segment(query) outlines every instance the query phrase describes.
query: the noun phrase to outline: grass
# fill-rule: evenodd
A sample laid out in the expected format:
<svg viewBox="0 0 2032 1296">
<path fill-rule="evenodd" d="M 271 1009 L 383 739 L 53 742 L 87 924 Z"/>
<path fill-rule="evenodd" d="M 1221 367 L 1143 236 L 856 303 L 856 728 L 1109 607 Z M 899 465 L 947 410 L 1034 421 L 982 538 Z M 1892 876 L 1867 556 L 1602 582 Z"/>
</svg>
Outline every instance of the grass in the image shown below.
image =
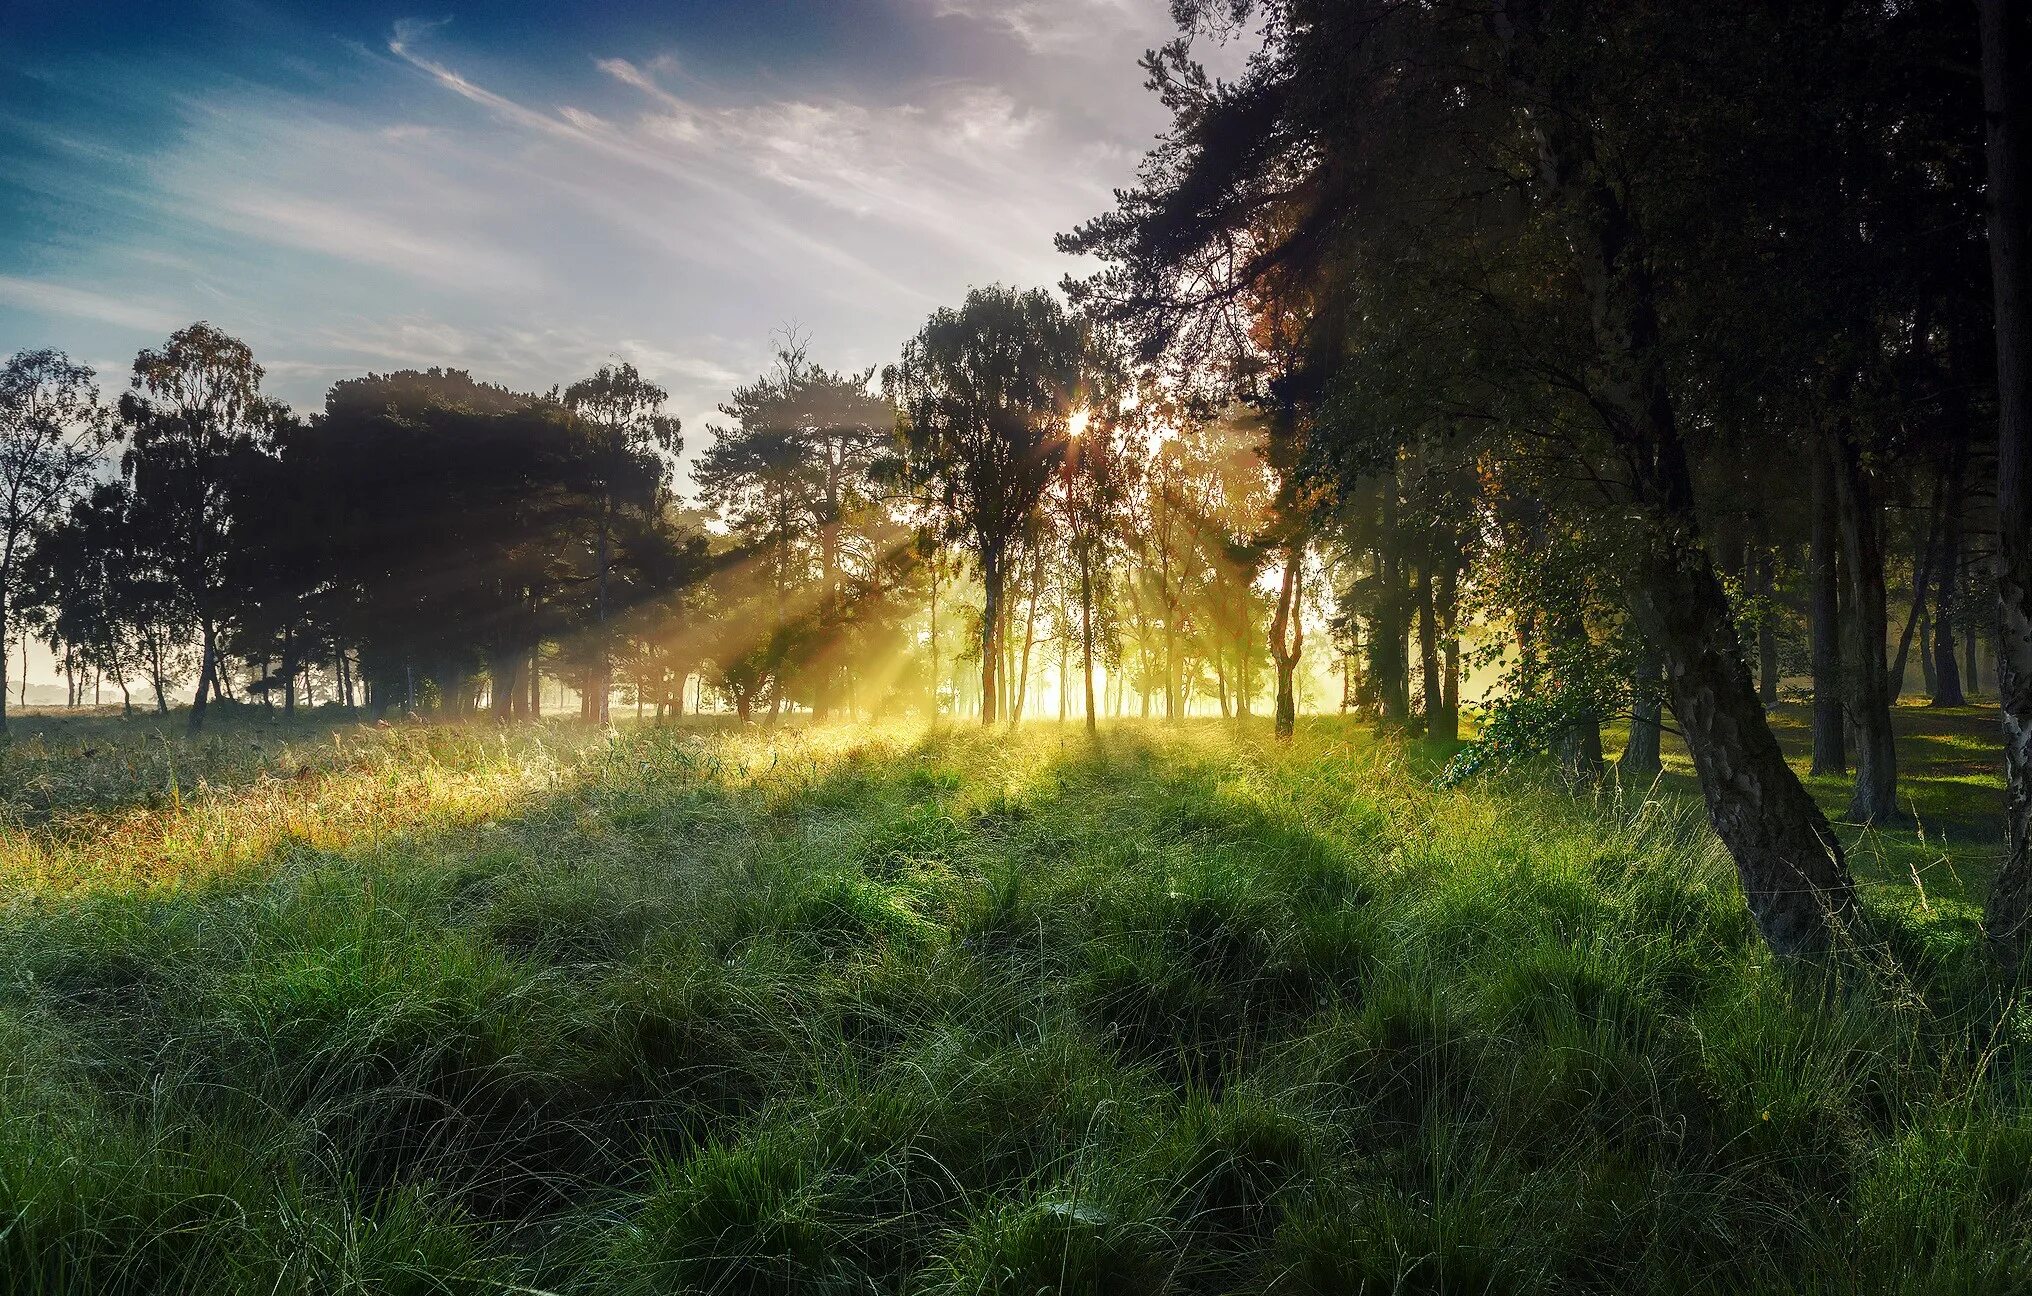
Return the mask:
<svg viewBox="0 0 2032 1296">
<path fill-rule="evenodd" d="M 1686 799 L 1671 792 L 1576 803 L 1521 775 L 1450 792 L 1430 787 L 1431 759 L 1332 720 L 1304 721 L 1291 749 L 1224 724 L 1019 732 L 629 730 L 232 725 L 193 745 L 118 720 L 44 720 L 0 756 L 0 1292 L 1388 1293 L 2021 1291 L 2032 1265 L 2032 1015 L 1989 983 L 1966 893 L 1869 864 L 1865 891 L 1891 953 L 1812 975 L 1773 966 L 1752 937 L 1728 867 Z M 1981 843 L 1952 838 L 1940 856 L 1977 887 Z"/>
<path fill-rule="evenodd" d="M 1893 713 L 1899 768 L 1900 820 L 1870 828 L 1844 822 L 1853 784 L 1847 775 L 1811 775 L 1810 706 L 1792 701 L 1772 711 L 1772 725 L 1791 763 L 1836 826 L 1859 878 L 1905 892 L 1904 900 L 1929 913 L 1937 903 L 1964 911 L 1981 905 L 2003 841 L 2001 725 L 1995 704 L 1934 708 L 1917 701 L 1896 707 Z M 1692 799 L 1699 795 L 1690 759 L 1677 741 L 1668 737 L 1664 744 L 1666 772 L 1661 787 Z"/>
</svg>

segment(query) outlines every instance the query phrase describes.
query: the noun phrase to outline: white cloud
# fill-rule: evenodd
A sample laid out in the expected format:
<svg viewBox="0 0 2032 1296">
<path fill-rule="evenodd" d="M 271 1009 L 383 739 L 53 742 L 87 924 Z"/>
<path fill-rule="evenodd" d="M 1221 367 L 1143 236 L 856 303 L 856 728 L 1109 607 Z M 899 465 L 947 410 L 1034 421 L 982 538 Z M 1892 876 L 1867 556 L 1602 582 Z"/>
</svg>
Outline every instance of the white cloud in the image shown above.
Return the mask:
<svg viewBox="0 0 2032 1296">
<path fill-rule="evenodd" d="M 571 64 L 521 68 L 496 56 L 485 78 L 469 71 L 443 22 L 403 22 L 379 51 L 348 49 L 351 82 L 368 92 L 343 103 L 329 97 L 341 75 L 283 89 L 230 81 L 202 91 L 124 80 L 93 92 L 173 109 L 179 117 L 161 147 L 92 182 L 90 200 L 133 217 L 115 238 L 43 249 L 36 265 L 67 264 L 68 273 L 0 283 L 0 299 L 43 314 L 161 333 L 204 314 L 246 338 L 271 369 L 278 395 L 314 407 L 331 376 L 362 369 L 450 364 L 527 390 L 569 381 L 618 354 L 664 383 L 689 422 L 768 363 L 770 331 L 799 320 L 824 363 L 849 370 L 885 361 L 932 309 L 987 281 L 1050 285 L 1072 266 L 1051 248 L 1051 235 L 1105 208 L 1158 114 L 1137 89 L 1133 57 L 1166 27 L 1161 5 L 1137 0 L 1134 31 L 1116 0 L 1023 0 L 1014 11 L 965 0 L 976 20 L 923 21 L 957 50 L 986 23 L 1048 42 L 1078 15 L 1101 15 L 1114 33 L 1074 58 L 1029 57 L 1014 42 L 995 38 L 994 57 L 938 59 L 933 73 L 874 81 L 843 65 L 836 76 L 712 78 L 712 63 L 670 51 L 615 49 L 570 81 Z M 91 328 L 47 323 L 36 331 L 84 351 Z"/>
<path fill-rule="evenodd" d="M 131 297 L 38 280 L 0 274 L 0 303 L 25 310 L 67 316 L 136 331 L 166 333 L 188 322 L 173 311 L 136 301 Z"/>
<path fill-rule="evenodd" d="M 1034 53 L 1061 56 L 1110 45 L 1104 38 L 1138 26 L 1138 17 L 1128 0 L 931 0 L 933 12 L 939 16 L 961 16 L 1001 30 Z"/>
<path fill-rule="evenodd" d="M 408 275 L 462 285 L 521 286 L 531 282 L 528 263 L 503 252 L 459 238 L 450 230 L 439 232 L 413 226 L 358 205 L 258 190 L 214 194 L 210 202 L 192 209 L 214 223 L 257 239 L 298 247 L 352 262 L 383 267 Z"/>
</svg>

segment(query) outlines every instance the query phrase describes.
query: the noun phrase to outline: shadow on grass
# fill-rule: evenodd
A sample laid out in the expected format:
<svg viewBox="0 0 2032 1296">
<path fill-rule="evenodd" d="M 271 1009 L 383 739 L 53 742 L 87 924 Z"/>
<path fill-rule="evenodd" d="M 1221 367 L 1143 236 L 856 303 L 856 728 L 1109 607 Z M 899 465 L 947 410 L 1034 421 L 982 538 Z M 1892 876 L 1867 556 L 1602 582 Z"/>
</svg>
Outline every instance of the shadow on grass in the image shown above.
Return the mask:
<svg viewBox="0 0 2032 1296">
<path fill-rule="evenodd" d="M 2021 1260 L 2032 1201 L 2000 1167 L 2024 1118 L 2019 1089 L 1971 1083 L 1967 1032 L 1863 988 L 1826 1000 L 1767 969 L 1709 843 L 1671 818 L 1618 820 L 1524 786 L 1442 793 L 1401 771 L 1402 751 L 1325 721 L 1284 749 L 1228 727 L 904 733 L 636 731 L 588 746 L 471 819 L 424 824 L 329 848 L 286 842 L 235 873 L 168 889 L 37 899 L 7 913 L 0 968 L 0 1266 L 20 1290 L 925 1290 L 1145 1290 L 1670 1289 L 1660 1276 L 1704 1274 L 1730 1290 L 1771 1289 L 1784 1274 L 1916 1272 L 1958 1290 L 1984 1257 Z M 1883 1165 L 1894 1151 L 1917 1189 L 1904 1197 Z"/>
</svg>

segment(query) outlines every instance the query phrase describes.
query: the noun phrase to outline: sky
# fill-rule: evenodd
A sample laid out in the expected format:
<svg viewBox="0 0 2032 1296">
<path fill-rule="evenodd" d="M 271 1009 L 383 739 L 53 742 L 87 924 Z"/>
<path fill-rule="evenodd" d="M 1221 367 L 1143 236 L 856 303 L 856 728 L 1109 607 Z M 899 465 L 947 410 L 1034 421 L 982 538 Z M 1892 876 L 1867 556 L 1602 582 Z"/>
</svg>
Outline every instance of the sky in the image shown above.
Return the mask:
<svg viewBox="0 0 2032 1296">
<path fill-rule="evenodd" d="M 1054 284 L 1075 264 L 1052 249 L 1052 235 L 1107 208 L 1164 119 L 1135 61 L 1173 34 L 1164 0 L 664 0 L 660 3 L 351 4 L 232 0 L 116 5 L 84 0 L 0 0 L 0 349 L 53 344 L 96 366 L 116 391 L 136 350 L 201 317 L 250 342 L 276 395 L 311 410 L 338 376 L 441 363 L 529 390 L 570 381 L 618 355 L 667 386 L 696 446 L 716 402 L 767 364 L 773 331 L 800 328 L 820 362 L 851 370 L 888 361 L 929 312 L 979 283 Z"/>
<path fill-rule="evenodd" d="M 665 386 L 695 453 L 729 390 L 767 367 L 777 334 L 796 329 L 820 364 L 853 371 L 888 362 L 929 313 L 977 284 L 1053 285 L 1079 265 L 1053 250 L 1053 235 L 1107 209 L 1165 120 L 1136 60 L 1173 36 L 1166 0 L 676 0 L 339 3 L 334 0 L 0 0 L 0 354 L 52 345 L 95 367 L 108 398 L 123 390 L 134 352 L 201 318 L 247 340 L 267 370 L 269 391 L 308 412 L 340 376 L 443 364 L 527 391 L 568 383 L 616 357 Z M 1234 48 L 1207 53 L 1214 66 L 1240 59 Z"/>
</svg>

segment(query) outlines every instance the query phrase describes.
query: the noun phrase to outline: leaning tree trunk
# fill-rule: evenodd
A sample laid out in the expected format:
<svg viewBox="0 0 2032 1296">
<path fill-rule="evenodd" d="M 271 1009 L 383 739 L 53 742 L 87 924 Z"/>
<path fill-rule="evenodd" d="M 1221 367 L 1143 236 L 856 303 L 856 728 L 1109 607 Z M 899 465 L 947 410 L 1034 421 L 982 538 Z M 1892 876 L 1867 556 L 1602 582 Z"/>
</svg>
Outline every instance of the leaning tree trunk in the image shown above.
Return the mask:
<svg viewBox="0 0 2032 1296">
<path fill-rule="evenodd" d="M 1700 781 L 1711 822 L 1735 860 L 1752 914 L 1766 941 L 1781 955 L 1824 950 L 1838 930 L 1850 925 L 1855 911 L 1854 885 L 1841 846 L 1819 808 L 1787 763 L 1771 730 L 1744 660 L 1723 592 L 1702 550 L 1661 539 L 1656 552 L 1645 556 L 1631 608 L 1646 638 L 1661 647 L 1667 693 Z"/>
<path fill-rule="evenodd" d="M 1598 374 L 1589 395 L 1621 449 L 1635 507 L 1635 560 L 1629 564 L 1627 600 L 1637 629 L 1661 654 L 1672 706 L 1700 780 L 1711 823 L 1733 858 L 1754 920 L 1771 949 L 1784 956 L 1826 950 L 1856 918 L 1855 889 L 1839 841 L 1779 749 L 1750 676 L 1727 599 L 1702 540 L 1690 469 L 1668 386 L 1650 267 L 1641 238 L 1579 120 L 1547 114 L 1538 119 L 1542 182 L 1568 217 L 1590 305 Z M 1528 5 L 1498 14 L 1501 21 L 1534 24 L 1542 15 Z M 1526 86 L 1534 101 L 1543 100 L 1536 86 Z"/>
<path fill-rule="evenodd" d="M 2026 246 L 2032 221 L 2032 117 L 2032 20 L 2019 0 L 1979 0 L 1990 200 L 1989 234 L 1994 287 L 1999 401 L 1998 482 L 1998 688 L 2005 741 L 2006 849 L 1989 901 L 1985 928 L 1999 956 L 2012 973 L 2023 973 L 2032 909 L 2032 250 Z"/>
<path fill-rule="evenodd" d="M 1812 773 L 1818 775 L 1841 774 L 1847 772 L 1846 729 L 1841 698 L 1840 603 L 1834 465 L 1824 445 L 1817 438 L 1812 446 L 1812 530 L 1809 557 L 1809 627 L 1812 679 Z"/>
<path fill-rule="evenodd" d="M 1867 824 L 1896 816 L 1897 759 L 1891 722 L 1888 666 L 1886 660 L 1886 604 L 1883 549 L 1879 513 L 1872 484 L 1852 438 L 1839 429 L 1829 429 L 1828 453 L 1833 456 L 1838 527 L 1843 565 L 1844 616 L 1842 620 L 1844 703 L 1856 742 L 1856 775 L 1848 818 Z"/>
</svg>

